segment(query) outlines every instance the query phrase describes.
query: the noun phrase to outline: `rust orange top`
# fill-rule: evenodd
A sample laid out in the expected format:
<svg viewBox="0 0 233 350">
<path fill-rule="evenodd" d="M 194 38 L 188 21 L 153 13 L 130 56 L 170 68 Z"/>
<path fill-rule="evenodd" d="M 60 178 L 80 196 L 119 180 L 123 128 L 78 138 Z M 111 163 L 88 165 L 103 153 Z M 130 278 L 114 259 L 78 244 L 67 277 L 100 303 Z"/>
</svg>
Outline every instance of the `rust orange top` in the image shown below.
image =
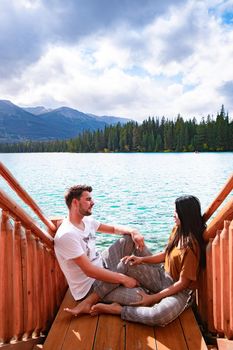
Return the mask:
<svg viewBox="0 0 233 350">
<path fill-rule="evenodd" d="M 177 246 L 172 250 L 168 257 L 166 253 L 165 262 L 165 271 L 169 273 L 175 282 L 179 279 L 180 275 L 186 277 L 192 281 L 190 287 L 188 288 L 193 289 L 196 287 L 196 283 L 198 276 L 199 269 L 200 251 L 198 243 L 195 240 L 193 243 L 193 249 L 189 248 L 184 248 Z M 171 240 L 177 229 L 177 226 L 172 231 L 169 240 Z"/>
</svg>

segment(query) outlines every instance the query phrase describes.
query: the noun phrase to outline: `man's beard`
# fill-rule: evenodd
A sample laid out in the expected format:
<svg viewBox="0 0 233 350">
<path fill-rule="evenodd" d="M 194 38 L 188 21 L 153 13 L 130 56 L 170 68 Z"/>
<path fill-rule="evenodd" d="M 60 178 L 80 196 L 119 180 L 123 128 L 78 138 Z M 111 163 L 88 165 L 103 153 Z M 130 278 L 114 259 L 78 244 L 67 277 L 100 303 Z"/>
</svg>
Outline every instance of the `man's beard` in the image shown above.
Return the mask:
<svg viewBox="0 0 233 350">
<path fill-rule="evenodd" d="M 79 210 L 80 214 L 84 216 L 88 216 L 92 215 L 91 209 L 93 208 L 90 208 L 90 211 L 84 210 L 81 208 Z"/>
</svg>

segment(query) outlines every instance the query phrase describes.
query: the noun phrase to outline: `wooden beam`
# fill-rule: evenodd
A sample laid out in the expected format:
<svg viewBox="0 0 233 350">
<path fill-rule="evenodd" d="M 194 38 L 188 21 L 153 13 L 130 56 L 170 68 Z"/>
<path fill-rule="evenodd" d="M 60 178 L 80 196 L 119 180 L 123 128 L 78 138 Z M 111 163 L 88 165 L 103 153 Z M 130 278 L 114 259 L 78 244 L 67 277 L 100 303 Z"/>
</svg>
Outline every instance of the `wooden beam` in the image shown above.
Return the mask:
<svg viewBox="0 0 233 350">
<path fill-rule="evenodd" d="M 207 209 L 204 214 L 205 221 L 209 221 L 208 220 L 222 203 L 228 195 L 233 189 L 233 174 L 228 180 L 226 184 L 225 184 L 223 188 L 212 203 L 210 205 Z"/>
<path fill-rule="evenodd" d="M 4 209 L 10 212 L 11 215 L 16 219 L 22 222 L 22 223 L 27 229 L 31 229 L 33 234 L 40 238 L 42 242 L 46 244 L 49 248 L 53 248 L 53 241 L 51 236 L 46 232 L 40 228 L 39 228 L 35 222 L 18 204 L 14 201 L 2 190 L 0 190 L 0 206 Z"/>
<path fill-rule="evenodd" d="M 52 232 L 56 232 L 56 227 L 51 221 L 47 219 L 40 208 L 36 203 L 30 196 L 23 188 L 11 173 L 3 164 L 4 163 L 0 162 L 0 173 L 10 186 L 25 203 L 30 207 L 41 220 Z"/>
<path fill-rule="evenodd" d="M 207 242 L 210 238 L 214 238 L 216 234 L 216 231 L 219 230 L 223 229 L 225 219 L 226 220 L 232 220 L 233 218 L 233 199 L 232 197 L 229 201 L 221 210 L 211 222 L 208 226 L 204 233 L 204 238 Z"/>
</svg>

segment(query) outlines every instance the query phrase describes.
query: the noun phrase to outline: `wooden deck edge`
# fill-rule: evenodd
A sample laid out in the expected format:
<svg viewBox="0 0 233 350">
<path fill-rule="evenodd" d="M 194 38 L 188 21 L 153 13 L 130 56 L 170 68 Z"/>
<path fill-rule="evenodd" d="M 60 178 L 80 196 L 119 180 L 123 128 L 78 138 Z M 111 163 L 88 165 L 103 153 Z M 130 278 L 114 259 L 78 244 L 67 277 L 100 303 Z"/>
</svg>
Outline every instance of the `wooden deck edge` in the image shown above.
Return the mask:
<svg viewBox="0 0 233 350">
<path fill-rule="evenodd" d="M 77 304 L 76 303 L 71 294 L 70 290 L 68 289 L 62 302 L 59 309 L 54 321 L 47 336 L 43 346 L 43 349 L 54 349 L 58 350 L 62 345 L 65 338 L 68 326 L 70 323 L 72 319 L 72 315 L 63 311 L 64 307 L 73 307 Z M 57 336 L 59 333 L 59 337 Z"/>
<path fill-rule="evenodd" d="M 196 319 L 193 311 L 191 307 L 190 307 L 182 313 L 179 318 L 181 324 L 188 349 L 193 350 L 208 350 L 208 349 L 201 331 Z"/>
</svg>

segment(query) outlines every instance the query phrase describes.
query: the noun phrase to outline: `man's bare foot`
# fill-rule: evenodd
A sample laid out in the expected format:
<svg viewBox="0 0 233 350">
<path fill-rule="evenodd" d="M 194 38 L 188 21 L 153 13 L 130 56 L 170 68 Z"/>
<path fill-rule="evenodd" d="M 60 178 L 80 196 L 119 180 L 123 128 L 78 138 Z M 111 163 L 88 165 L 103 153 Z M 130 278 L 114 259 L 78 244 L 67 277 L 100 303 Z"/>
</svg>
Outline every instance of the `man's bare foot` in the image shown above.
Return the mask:
<svg viewBox="0 0 233 350">
<path fill-rule="evenodd" d="M 99 303 L 97 304 L 92 306 L 90 312 L 92 316 L 93 316 L 104 313 L 107 314 L 115 314 L 120 315 L 122 310 L 122 306 L 120 304 L 116 303 L 108 304 Z"/>
<path fill-rule="evenodd" d="M 95 292 L 91 294 L 88 297 L 82 301 L 76 306 L 73 308 L 64 308 L 64 311 L 68 312 L 76 316 L 80 315 L 81 314 L 85 314 L 90 313 L 91 309 L 91 307 L 99 301 L 99 297 Z"/>
<path fill-rule="evenodd" d="M 83 301 L 73 308 L 64 308 L 64 311 L 68 312 L 74 315 L 75 316 L 77 316 L 81 314 L 85 314 L 90 313 L 91 308 L 92 304 L 87 303 Z"/>
</svg>

